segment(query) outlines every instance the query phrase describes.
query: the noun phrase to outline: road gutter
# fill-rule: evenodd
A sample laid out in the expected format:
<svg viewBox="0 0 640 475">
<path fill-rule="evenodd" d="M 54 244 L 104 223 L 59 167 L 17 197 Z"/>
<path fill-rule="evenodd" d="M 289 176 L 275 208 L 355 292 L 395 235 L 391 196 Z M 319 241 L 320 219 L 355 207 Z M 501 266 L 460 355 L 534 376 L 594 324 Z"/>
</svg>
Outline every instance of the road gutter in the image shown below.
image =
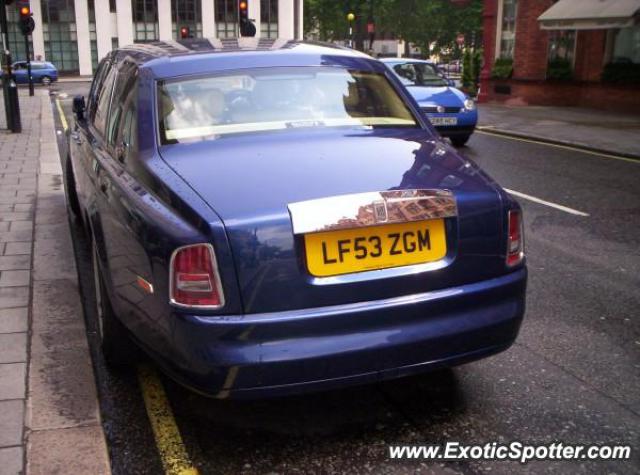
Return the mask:
<svg viewBox="0 0 640 475">
<path fill-rule="evenodd" d="M 47 90 L 40 92 L 41 103 L 39 164 L 38 168 L 33 257 L 30 356 L 28 378 L 27 411 L 25 419 L 27 448 L 26 453 L 26 474 L 73 473 L 110 474 L 109 456 L 100 417 L 96 386 L 87 340 L 68 219 L 61 164 L 55 132 L 53 113 Z"/>
</svg>

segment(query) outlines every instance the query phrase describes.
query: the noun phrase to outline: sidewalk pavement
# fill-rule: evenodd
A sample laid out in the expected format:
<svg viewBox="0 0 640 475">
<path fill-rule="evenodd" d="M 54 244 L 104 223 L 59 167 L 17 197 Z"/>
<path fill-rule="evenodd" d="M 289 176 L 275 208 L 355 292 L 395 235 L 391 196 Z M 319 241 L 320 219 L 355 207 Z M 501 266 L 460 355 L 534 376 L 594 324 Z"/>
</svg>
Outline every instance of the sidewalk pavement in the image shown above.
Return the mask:
<svg viewBox="0 0 640 475">
<path fill-rule="evenodd" d="M 577 147 L 593 151 L 640 159 L 640 114 L 634 115 L 574 107 L 513 106 L 491 103 L 479 104 L 479 130 Z"/>
<path fill-rule="evenodd" d="M 0 129 L 0 474 L 49 474 L 56 473 L 109 474 L 108 455 L 100 418 L 96 387 L 88 347 L 66 208 L 61 166 L 48 90 L 40 88 L 32 98 L 21 91 L 20 100 L 23 131 L 19 135 Z M 4 105 L 0 97 L 0 127 L 5 127 Z"/>
</svg>

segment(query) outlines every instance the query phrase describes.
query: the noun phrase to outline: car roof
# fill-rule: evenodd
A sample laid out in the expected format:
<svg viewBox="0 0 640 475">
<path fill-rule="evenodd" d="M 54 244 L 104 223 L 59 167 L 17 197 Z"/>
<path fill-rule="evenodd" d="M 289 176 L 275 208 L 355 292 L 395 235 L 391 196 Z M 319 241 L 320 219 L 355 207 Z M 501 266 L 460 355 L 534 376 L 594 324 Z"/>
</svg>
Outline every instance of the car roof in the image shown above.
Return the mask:
<svg viewBox="0 0 640 475">
<path fill-rule="evenodd" d="M 377 63 L 374 59 L 358 51 L 328 43 L 311 42 L 283 39 L 249 38 L 195 38 L 186 40 L 162 41 L 127 46 L 111 52 L 111 60 L 117 62 L 126 60 L 135 62 L 140 68 L 149 69 L 156 78 L 165 78 L 230 69 L 239 69 L 251 67 L 321 65 L 345 63 L 345 65 Z"/>
</svg>

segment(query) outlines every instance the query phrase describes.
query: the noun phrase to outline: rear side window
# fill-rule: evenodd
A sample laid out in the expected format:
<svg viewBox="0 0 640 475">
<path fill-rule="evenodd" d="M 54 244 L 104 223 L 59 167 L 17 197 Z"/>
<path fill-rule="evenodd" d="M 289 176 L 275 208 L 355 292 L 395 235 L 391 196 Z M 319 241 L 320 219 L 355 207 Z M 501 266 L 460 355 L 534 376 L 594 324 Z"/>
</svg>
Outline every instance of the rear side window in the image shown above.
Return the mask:
<svg viewBox="0 0 640 475">
<path fill-rule="evenodd" d="M 137 69 L 134 64 L 125 62 L 120 66 L 113 92 L 106 137 L 109 144 L 114 145 L 116 140 L 116 136 L 123 119 L 123 113 L 125 106 L 136 87 L 137 73 Z"/>
<path fill-rule="evenodd" d="M 184 79 L 160 83 L 158 92 L 159 102 L 160 136 L 163 144 L 195 140 L 210 139 L 230 134 L 292 129 L 296 128 L 353 126 L 360 127 L 419 127 L 406 104 L 383 74 L 330 67 L 275 67 L 247 69 L 204 78 Z"/>
<path fill-rule="evenodd" d="M 89 120 L 93 122 L 95 114 L 97 99 L 99 92 L 101 91 L 105 76 L 109 69 L 110 65 L 107 59 L 103 59 L 100 63 L 91 86 L 88 98 L 87 108 Z"/>
<path fill-rule="evenodd" d="M 93 125 L 100 133 L 104 134 L 107 123 L 107 119 L 110 105 L 112 90 L 117 72 L 115 67 L 111 67 L 107 73 L 103 83 L 101 85 L 96 95 L 96 106 L 93 119 Z"/>
</svg>

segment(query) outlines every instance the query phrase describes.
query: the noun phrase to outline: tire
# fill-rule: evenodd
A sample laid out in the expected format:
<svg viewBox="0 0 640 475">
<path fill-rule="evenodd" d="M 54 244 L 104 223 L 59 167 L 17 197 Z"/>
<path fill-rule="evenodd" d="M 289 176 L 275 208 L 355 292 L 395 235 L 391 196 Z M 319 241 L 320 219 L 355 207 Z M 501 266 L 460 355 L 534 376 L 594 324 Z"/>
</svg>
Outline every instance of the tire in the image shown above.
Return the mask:
<svg viewBox="0 0 640 475">
<path fill-rule="evenodd" d="M 92 240 L 92 264 L 94 276 L 95 297 L 97 320 L 97 331 L 103 356 L 108 367 L 118 371 L 125 371 L 133 368 L 137 360 L 137 351 L 126 329 L 115 314 L 106 291 L 97 253 L 95 242 Z"/>
<path fill-rule="evenodd" d="M 470 135 L 466 135 L 464 136 L 450 137 L 450 139 L 454 147 L 463 147 L 467 143 L 470 138 Z"/>
<path fill-rule="evenodd" d="M 81 223 L 82 219 L 81 210 L 77 194 L 71 161 L 71 158 L 67 155 L 65 175 L 66 181 L 66 186 L 68 201 L 68 206 L 72 214 L 73 219 L 77 222 Z"/>
<path fill-rule="evenodd" d="M 52 81 L 50 77 L 48 76 L 43 76 L 40 81 L 42 85 L 47 86 L 49 86 L 50 85 Z"/>
</svg>

